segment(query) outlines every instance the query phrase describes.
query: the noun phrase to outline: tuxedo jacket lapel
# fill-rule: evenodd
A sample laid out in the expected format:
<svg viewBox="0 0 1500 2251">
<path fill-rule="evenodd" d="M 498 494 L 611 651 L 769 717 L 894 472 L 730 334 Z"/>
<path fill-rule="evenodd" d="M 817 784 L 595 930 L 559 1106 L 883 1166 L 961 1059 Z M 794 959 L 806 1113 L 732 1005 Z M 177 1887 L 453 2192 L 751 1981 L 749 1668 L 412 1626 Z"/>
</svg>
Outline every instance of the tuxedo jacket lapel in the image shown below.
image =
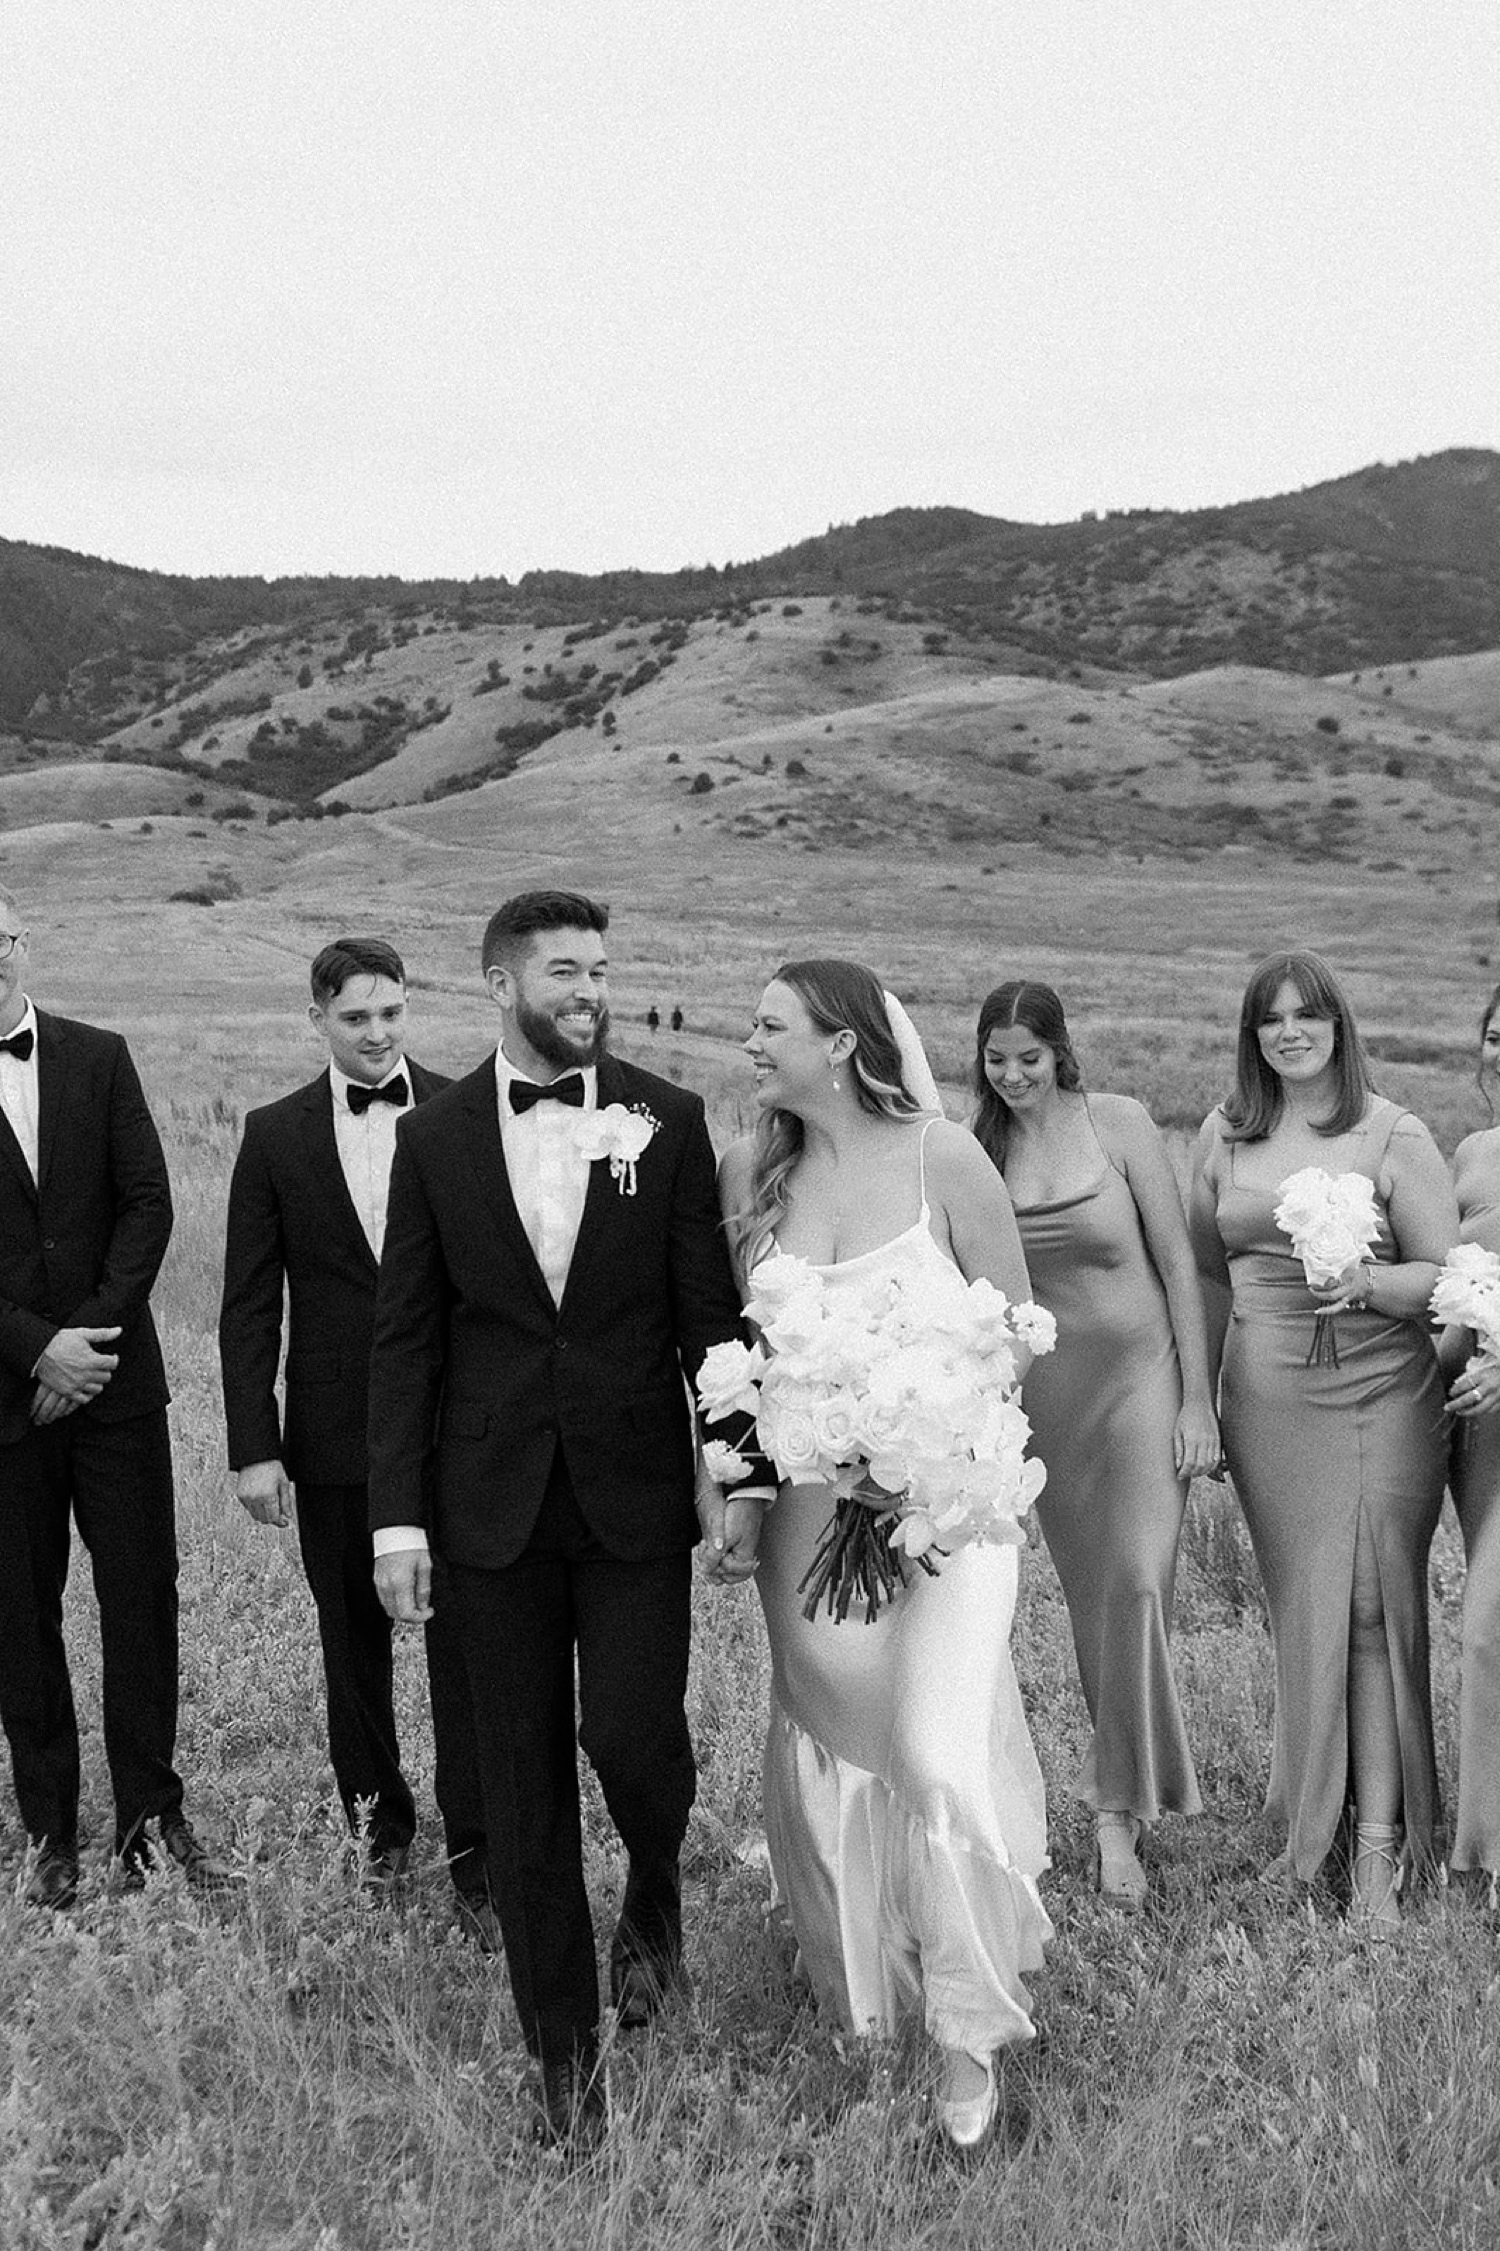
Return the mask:
<svg viewBox="0 0 1500 2251">
<path fill-rule="evenodd" d="M 577 1292 L 586 1285 L 587 1274 L 620 1214 L 621 1187 L 613 1176 L 609 1162 L 601 1159 L 591 1164 L 585 1202 L 563 1295 L 561 1312 Z M 597 1074 L 597 1103 L 600 1111 L 613 1103 L 623 1104 L 628 1090 L 618 1062 L 608 1053 L 599 1062 Z"/>
<path fill-rule="evenodd" d="M 303 1149 L 311 1177 L 319 1186 L 331 1224 L 342 1229 L 348 1249 L 367 1264 L 373 1275 L 377 1264 L 348 1188 L 339 1154 L 334 1124 L 330 1076 L 326 1069 L 303 1092 L 301 1123 Z"/>
<path fill-rule="evenodd" d="M 66 1033 L 49 1015 L 37 1011 L 38 1102 L 39 1108 L 38 1187 L 47 1181 L 60 1121 L 65 1111 L 65 1091 L 69 1072 L 70 1054 Z M 24 1157 L 20 1157 L 22 1172 L 27 1172 Z"/>
<path fill-rule="evenodd" d="M 7 1116 L 0 1110 L 0 1155 L 33 1205 L 37 1200 L 37 1189 L 23 1151 Z"/>
<path fill-rule="evenodd" d="M 557 1309 L 516 1205 L 505 1157 L 499 1122 L 496 1075 L 492 1058 L 487 1060 L 462 1083 L 462 1100 L 466 1118 L 465 1149 L 486 1208 L 511 1252 L 549 1315 L 555 1317 Z"/>
</svg>

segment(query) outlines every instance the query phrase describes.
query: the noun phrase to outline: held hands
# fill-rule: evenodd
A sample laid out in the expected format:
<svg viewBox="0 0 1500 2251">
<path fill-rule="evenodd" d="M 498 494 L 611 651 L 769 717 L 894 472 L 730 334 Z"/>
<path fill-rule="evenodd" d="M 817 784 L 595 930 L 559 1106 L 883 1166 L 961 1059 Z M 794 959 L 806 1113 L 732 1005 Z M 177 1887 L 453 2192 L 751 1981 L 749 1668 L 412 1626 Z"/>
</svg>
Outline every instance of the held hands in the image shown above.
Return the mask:
<svg viewBox="0 0 1500 2251">
<path fill-rule="evenodd" d="M 762 1502 L 729 1497 L 700 1464 L 695 1500 L 703 1535 L 703 1577 L 713 1584 L 738 1585 L 754 1575 L 758 1562 L 757 1550 L 763 1509 Z"/>
<path fill-rule="evenodd" d="M 1469 1359 L 1451 1387 L 1445 1404 L 1453 1414 L 1468 1419 L 1491 1413 L 1500 1405 L 1500 1363 L 1486 1354 L 1476 1354 Z"/>
<path fill-rule="evenodd" d="M 247 1466 L 236 1474 L 236 1498 L 254 1520 L 268 1526 L 285 1527 L 292 1522 L 292 1487 L 280 1460 L 271 1460 Z"/>
<path fill-rule="evenodd" d="M 404 1548 L 376 1557 L 374 1563 L 374 1581 L 378 1597 L 388 1615 L 398 1623 L 425 1624 L 435 1615 L 431 1600 L 431 1554 L 426 1549 Z"/>
<path fill-rule="evenodd" d="M 103 1348 L 117 1340 L 122 1330 L 118 1327 L 59 1328 L 33 1368 L 39 1388 L 32 1410 L 34 1420 L 54 1420 L 67 1406 L 42 1416 L 43 1394 L 50 1394 L 74 1407 L 93 1399 L 103 1390 L 118 1366 L 118 1355 Z"/>
</svg>

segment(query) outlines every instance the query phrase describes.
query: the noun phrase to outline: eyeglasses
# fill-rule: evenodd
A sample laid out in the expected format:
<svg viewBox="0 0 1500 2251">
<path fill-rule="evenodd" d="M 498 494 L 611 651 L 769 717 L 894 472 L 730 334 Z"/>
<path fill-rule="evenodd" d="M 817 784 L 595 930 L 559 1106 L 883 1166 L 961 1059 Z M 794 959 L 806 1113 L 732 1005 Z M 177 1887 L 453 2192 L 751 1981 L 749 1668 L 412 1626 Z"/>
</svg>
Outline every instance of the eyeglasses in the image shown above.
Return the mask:
<svg viewBox="0 0 1500 2251">
<path fill-rule="evenodd" d="M 16 933 L 0 932 L 0 961 L 8 959 L 14 951 L 16 947 L 28 934 L 25 930 Z"/>
</svg>

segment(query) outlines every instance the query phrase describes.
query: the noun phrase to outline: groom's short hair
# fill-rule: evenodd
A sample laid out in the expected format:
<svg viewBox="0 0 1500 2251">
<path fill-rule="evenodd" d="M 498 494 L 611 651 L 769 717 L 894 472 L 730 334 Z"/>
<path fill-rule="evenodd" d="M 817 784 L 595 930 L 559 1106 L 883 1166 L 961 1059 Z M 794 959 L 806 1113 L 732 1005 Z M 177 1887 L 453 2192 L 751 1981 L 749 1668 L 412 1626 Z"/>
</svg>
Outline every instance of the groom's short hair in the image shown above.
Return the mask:
<svg viewBox="0 0 1500 2251">
<path fill-rule="evenodd" d="M 560 890 L 538 890 L 522 893 L 505 902 L 490 918 L 482 941 L 481 968 L 485 973 L 496 964 L 512 968 L 538 933 L 569 929 L 589 929 L 601 935 L 608 929 L 609 908 L 575 892 Z"/>
</svg>

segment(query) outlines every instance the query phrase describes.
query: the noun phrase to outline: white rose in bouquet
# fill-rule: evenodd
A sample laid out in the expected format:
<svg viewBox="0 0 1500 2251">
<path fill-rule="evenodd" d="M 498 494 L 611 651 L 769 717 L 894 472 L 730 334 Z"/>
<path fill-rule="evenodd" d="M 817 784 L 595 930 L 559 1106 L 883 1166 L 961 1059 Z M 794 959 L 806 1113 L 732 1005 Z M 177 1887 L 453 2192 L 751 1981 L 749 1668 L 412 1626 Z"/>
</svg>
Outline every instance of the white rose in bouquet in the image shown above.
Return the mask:
<svg viewBox="0 0 1500 2251">
<path fill-rule="evenodd" d="M 1379 1240 L 1380 1214 L 1374 1184 L 1366 1175 L 1350 1172 L 1335 1175 L 1320 1167 L 1306 1167 L 1282 1182 L 1274 1217 L 1279 1228 L 1289 1236 L 1310 1284 L 1327 1287 L 1368 1256 Z"/>
<path fill-rule="evenodd" d="M 1306 1167 L 1284 1180 L 1274 1215 L 1277 1224 L 1289 1237 L 1310 1286 L 1329 1287 L 1370 1255 L 1379 1240 L 1380 1214 L 1374 1183 L 1360 1173 L 1333 1174 L 1320 1167 Z M 1318 1313 L 1307 1358 L 1308 1364 L 1338 1364 L 1337 1335 L 1332 1308 Z"/>
<path fill-rule="evenodd" d="M 1500 1361 L 1500 1257 L 1477 1244 L 1460 1244 L 1451 1249 L 1443 1262 L 1429 1304 L 1435 1319 L 1473 1331 L 1478 1349 L 1477 1356 Z"/>
</svg>

